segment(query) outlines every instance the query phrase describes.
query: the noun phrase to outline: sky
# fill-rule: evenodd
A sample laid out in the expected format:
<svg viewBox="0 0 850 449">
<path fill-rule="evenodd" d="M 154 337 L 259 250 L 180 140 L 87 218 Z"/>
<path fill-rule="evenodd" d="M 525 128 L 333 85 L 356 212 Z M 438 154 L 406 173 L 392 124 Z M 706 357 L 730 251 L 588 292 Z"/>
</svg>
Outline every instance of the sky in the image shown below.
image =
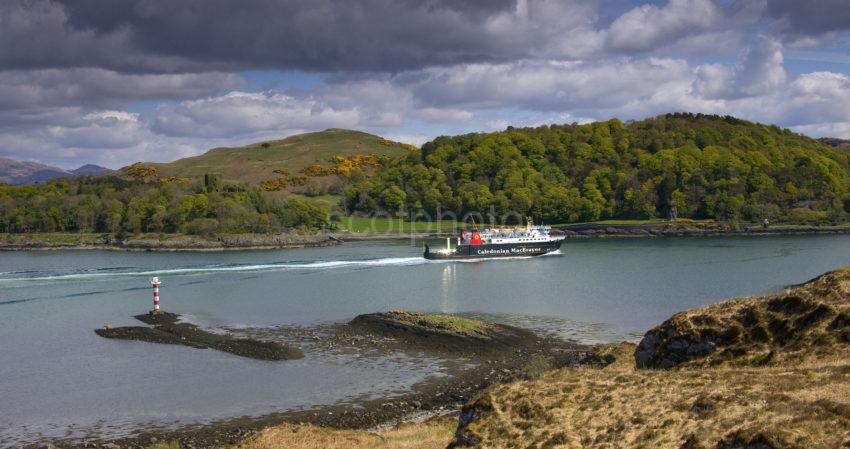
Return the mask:
<svg viewBox="0 0 850 449">
<path fill-rule="evenodd" d="M 661 1 L 547 0 L 1 0 L 0 5 L 0 156 L 72 168 L 91 162 L 114 169 L 138 161 L 163 162 L 198 154 L 214 147 L 240 145 L 330 128 L 356 129 L 417 145 L 441 135 L 504 130 L 508 126 L 535 126 L 611 119 L 634 120 L 680 111 L 729 115 L 790 128 L 806 135 L 850 138 L 850 0 L 677 0 Z"/>
</svg>

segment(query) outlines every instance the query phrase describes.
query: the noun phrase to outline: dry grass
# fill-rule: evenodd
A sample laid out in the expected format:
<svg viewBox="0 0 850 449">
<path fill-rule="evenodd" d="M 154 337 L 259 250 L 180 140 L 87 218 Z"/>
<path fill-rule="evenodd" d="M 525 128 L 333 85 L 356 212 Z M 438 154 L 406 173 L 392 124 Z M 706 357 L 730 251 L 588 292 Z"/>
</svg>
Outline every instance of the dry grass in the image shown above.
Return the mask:
<svg viewBox="0 0 850 449">
<path fill-rule="evenodd" d="M 286 424 L 266 429 L 232 449 L 444 449 L 452 438 L 456 423 L 455 419 L 439 418 L 420 423 L 404 424 L 384 432 L 371 432 L 359 430 L 341 430 L 318 427 L 310 425 L 300 425 Z"/>
<path fill-rule="evenodd" d="M 164 442 L 160 442 L 153 445 L 147 449 L 181 449 L 181 444 L 177 439 L 172 441 Z"/>
<path fill-rule="evenodd" d="M 719 336 L 717 349 L 709 354 L 680 361 L 673 370 L 635 369 L 634 344 L 605 345 L 594 349 L 601 359 L 611 363 L 604 368 L 564 369 L 547 373 L 538 379 L 491 387 L 464 407 L 462 420 L 466 421 L 458 443 L 480 441 L 480 448 L 574 448 L 597 449 L 633 448 L 672 449 L 831 449 L 850 448 L 850 344 L 845 335 L 850 324 L 850 269 L 829 273 L 782 295 L 734 300 L 677 315 L 659 328 L 659 351 L 672 351 L 684 342 L 696 343 Z"/>
<path fill-rule="evenodd" d="M 481 448 L 646 448 L 695 449 L 745 447 L 783 449 L 797 448 L 830 449 L 850 447 L 850 364 L 843 360 L 793 367 L 683 369 L 672 371 L 634 370 L 628 362 L 615 364 L 605 369 L 565 369 L 550 373 L 537 380 L 498 386 L 480 395 L 466 408 L 479 410 L 480 418 L 467 426 L 467 430 L 482 440 Z M 755 446 L 760 442 L 767 446 Z"/>
</svg>

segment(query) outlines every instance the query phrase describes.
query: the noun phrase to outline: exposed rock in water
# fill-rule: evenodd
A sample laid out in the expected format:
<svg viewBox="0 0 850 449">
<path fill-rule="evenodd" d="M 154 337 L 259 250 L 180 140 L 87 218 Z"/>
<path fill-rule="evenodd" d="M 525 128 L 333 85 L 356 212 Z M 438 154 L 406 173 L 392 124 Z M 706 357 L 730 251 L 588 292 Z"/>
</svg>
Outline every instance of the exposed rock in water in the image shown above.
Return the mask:
<svg viewBox="0 0 850 449">
<path fill-rule="evenodd" d="M 236 338 L 205 331 L 192 324 L 179 322 L 180 315 L 166 312 L 139 315 L 134 317 L 154 327 L 132 326 L 114 328 L 108 327 L 95 330 L 98 335 L 107 338 L 144 341 L 153 343 L 176 344 L 202 349 L 210 348 L 240 356 L 263 360 L 285 360 L 303 358 L 305 354 L 299 349 L 276 342 L 261 341 L 252 339 Z"/>
<path fill-rule="evenodd" d="M 826 274 L 778 295 L 732 300 L 677 314 L 646 334 L 634 352 L 637 367 L 667 369 L 685 364 L 716 365 L 725 363 L 754 366 L 776 363 L 785 359 L 823 355 L 847 350 L 848 334 L 846 328 L 850 321 L 850 270 L 841 270 Z"/>
<path fill-rule="evenodd" d="M 169 325 L 178 324 L 181 315 L 169 312 L 161 311 L 158 313 L 151 312 L 134 316 L 134 318 L 146 324 L 154 326 L 159 325 Z"/>
<path fill-rule="evenodd" d="M 509 334 L 530 338 L 507 341 L 525 346 L 499 346 L 500 351 L 471 352 L 469 348 L 481 348 L 482 343 L 468 344 L 480 341 L 491 343 L 494 337 L 507 338 L 500 330 L 513 328 L 456 316 L 392 312 L 384 314 L 363 315 L 354 320 L 354 325 L 344 324 L 323 325 L 309 329 L 284 327 L 273 332 L 280 338 L 282 329 L 287 341 L 305 342 L 312 356 L 340 351 L 381 359 L 412 347 L 416 356 L 434 351 L 434 355 L 447 361 L 445 376 L 429 376 L 406 393 L 374 398 L 365 396 L 336 404 L 270 414 L 259 417 L 241 417 L 200 426 L 191 425 L 173 431 L 156 429 L 116 441 L 123 447 L 149 448 L 153 437 L 162 442 L 179 440 L 183 448 L 222 447 L 222 442 L 236 445 L 255 430 L 284 422 L 350 429 L 372 429 L 409 420 L 418 420 L 427 416 L 451 414 L 485 387 L 521 379 L 535 378 L 545 371 L 564 367 L 606 363 L 600 358 L 589 358 L 586 346 L 552 337 L 538 337 L 531 331 L 513 331 Z M 375 315 L 403 322 L 400 328 L 423 327 L 428 329 L 427 334 L 437 334 L 458 339 L 449 345 L 421 343 L 420 337 L 400 338 L 398 332 L 381 333 L 385 326 L 371 327 L 376 322 L 385 323 Z M 155 326 L 179 325 L 179 315 L 162 313 L 157 315 L 144 314 L 135 318 Z M 246 334 L 261 340 L 272 334 L 260 332 Z M 70 444 L 61 447 L 81 449 L 88 446 Z M 447 348 L 453 348 L 451 353 L 446 353 Z"/>
<path fill-rule="evenodd" d="M 533 347 L 543 345 L 545 341 L 530 331 L 510 326 L 448 315 L 436 315 L 397 311 L 367 314 L 357 316 L 349 324 L 352 328 L 371 333 L 394 338 L 403 342 L 406 346 L 431 350 L 454 352 L 472 352 L 476 353 L 502 351 L 508 348 Z"/>
</svg>

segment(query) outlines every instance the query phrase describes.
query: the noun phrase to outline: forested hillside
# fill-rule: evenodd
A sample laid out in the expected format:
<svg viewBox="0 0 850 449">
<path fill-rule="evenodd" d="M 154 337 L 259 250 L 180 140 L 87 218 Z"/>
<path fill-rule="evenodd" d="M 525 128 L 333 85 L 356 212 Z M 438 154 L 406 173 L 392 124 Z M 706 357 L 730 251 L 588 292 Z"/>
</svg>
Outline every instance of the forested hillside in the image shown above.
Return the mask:
<svg viewBox="0 0 850 449">
<path fill-rule="evenodd" d="M 22 186 L 0 185 L 0 232 L 22 233 L 35 232 L 179 233 L 210 235 L 226 233 L 275 233 L 297 227 L 312 229 L 328 227 L 329 211 L 319 207 L 320 200 L 306 200 L 298 194 L 317 195 L 339 190 L 350 179 L 359 179 L 380 168 L 393 156 L 410 152 L 414 147 L 358 131 L 331 129 L 325 131 L 291 136 L 285 139 L 257 143 L 237 148 L 217 148 L 199 156 L 181 159 L 167 164 L 136 163 L 108 176 L 92 176 L 52 181 L 42 185 Z M 94 175 L 101 173 L 87 166 L 79 169 Z"/>
<path fill-rule="evenodd" d="M 106 232 L 116 234 L 133 234 L 143 232 L 158 232 L 209 235 L 224 233 L 269 233 L 297 227 L 315 229 L 327 226 L 327 212 L 301 199 L 291 198 L 279 192 L 266 192 L 259 188 L 245 184 L 225 184 L 213 175 L 204 180 L 189 184 L 169 179 L 151 180 L 128 180 L 114 176 L 54 180 L 47 184 L 24 186 L 0 185 L 0 232 L 20 233 L 29 232 Z"/>
<path fill-rule="evenodd" d="M 344 205 L 350 213 L 421 211 L 432 216 L 440 211 L 461 214 L 476 211 L 486 215 L 492 210 L 500 217 L 529 215 L 548 222 L 590 221 L 609 218 L 636 219 L 668 216 L 672 211 L 681 217 L 727 220 L 755 220 L 820 221 L 845 219 L 850 209 L 850 153 L 788 130 L 727 117 L 680 113 L 627 123 L 615 119 L 583 125 L 556 125 L 438 138 L 422 146 L 421 150 L 398 160 L 372 178 L 354 182 L 345 189 Z"/>
<path fill-rule="evenodd" d="M 616 119 L 584 125 L 558 125 L 438 138 L 417 150 L 409 146 L 396 159 L 385 155 L 336 156 L 327 160 L 304 156 L 311 164 L 284 176 L 278 161 L 261 167 L 280 171 L 274 181 L 234 183 L 214 172 L 192 178 L 169 176 L 150 164 L 136 164 L 115 175 L 54 180 L 42 185 L 22 186 L 0 185 L 0 232 L 92 232 L 125 233 L 154 232 L 212 235 L 223 233 L 269 233 L 297 227 L 313 229 L 329 226 L 327 205 L 339 198 L 347 214 L 429 215 L 478 212 L 485 217 L 493 211 L 500 222 L 517 222 L 527 215 L 551 224 L 606 219 L 645 219 L 676 214 L 681 218 L 706 218 L 727 221 L 770 219 L 777 222 L 846 222 L 850 211 L 850 152 L 843 145 L 833 146 L 783 129 L 727 117 L 686 114 L 673 114 L 625 124 Z M 304 191 L 304 195 L 324 195 L 321 201 L 294 194 L 289 185 L 310 186 L 317 180 L 333 180 Z M 248 148 L 242 156 L 252 160 L 258 150 Z"/>
</svg>

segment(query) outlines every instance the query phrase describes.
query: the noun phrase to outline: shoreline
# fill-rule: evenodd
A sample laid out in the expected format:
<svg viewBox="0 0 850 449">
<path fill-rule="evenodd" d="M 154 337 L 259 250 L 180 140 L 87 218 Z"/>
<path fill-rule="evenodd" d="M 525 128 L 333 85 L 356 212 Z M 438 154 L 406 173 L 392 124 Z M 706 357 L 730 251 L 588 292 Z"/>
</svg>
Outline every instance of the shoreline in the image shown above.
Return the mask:
<svg viewBox="0 0 850 449">
<path fill-rule="evenodd" d="M 94 237 L 87 235 L 61 234 L 61 236 L 73 238 L 74 242 L 51 242 L 48 234 L 10 234 L 0 235 L 0 251 L 48 251 L 81 250 L 142 252 L 219 252 L 288 249 L 333 246 L 348 242 L 391 240 L 424 240 L 451 237 L 453 233 L 439 232 L 394 233 L 341 232 L 322 231 L 312 234 L 291 233 L 281 234 L 257 234 L 227 235 L 214 238 L 200 238 L 195 236 L 167 235 L 158 238 L 148 237 L 137 237 L 115 241 L 111 235 L 101 235 Z M 850 225 L 831 226 L 779 225 L 769 228 L 756 227 L 737 229 L 722 225 L 707 227 L 692 226 L 674 223 L 652 223 L 648 224 L 589 224 L 553 226 L 553 234 L 563 235 L 568 239 L 595 239 L 710 237 L 759 237 L 813 235 L 850 235 Z"/>
<path fill-rule="evenodd" d="M 377 350 L 382 354 L 402 352 L 414 354 L 424 353 L 441 358 L 445 364 L 447 376 L 432 376 L 400 392 L 381 394 L 375 400 L 366 397 L 342 399 L 334 403 L 301 409 L 275 412 L 254 416 L 244 416 L 184 425 L 170 430 L 167 424 L 145 430 L 141 428 L 130 431 L 131 435 L 124 437 L 92 436 L 87 438 L 49 441 L 61 449 L 80 449 L 90 447 L 137 449 L 149 448 L 157 442 L 179 441 L 182 448 L 221 447 L 238 444 L 268 428 L 285 424 L 298 425 L 308 424 L 327 428 L 370 431 L 392 428 L 400 424 L 426 421 L 434 418 L 457 415 L 464 404 L 489 386 L 537 377 L 539 371 L 566 367 L 589 366 L 603 362 L 589 353 L 589 346 L 504 325 L 494 325 L 499 333 L 517 334 L 516 339 L 478 340 L 474 337 L 459 337 L 470 345 L 448 344 L 435 333 L 426 335 L 412 332 L 416 325 L 407 329 L 384 326 L 369 319 L 383 314 L 359 315 L 350 322 L 330 325 L 317 343 L 324 348 L 338 348 L 342 346 L 358 351 Z M 316 341 L 313 332 L 304 333 L 303 329 L 283 329 L 291 338 Z M 318 349 L 307 355 L 313 357 L 322 356 L 324 350 Z M 42 442 L 23 446 L 29 448 L 44 447 Z M 547 364 L 541 368 L 539 358 L 546 358 Z"/>
<path fill-rule="evenodd" d="M 325 231 L 311 234 L 292 233 L 280 234 L 251 234 L 227 235 L 214 238 L 202 238 L 194 236 L 174 235 L 165 235 L 161 237 L 133 237 L 119 241 L 112 236 L 105 234 L 95 236 L 89 235 L 59 234 L 60 237 L 74 239 L 74 241 L 50 241 L 48 234 L 5 234 L 5 239 L 0 235 L 0 251 L 47 251 L 82 250 L 137 252 L 218 252 L 287 249 L 333 246 L 343 242 Z"/>
<path fill-rule="evenodd" d="M 643 224 L 583 224 L 560 226 L 553 227 L 553 230 L 564 235 L 568 238 L 643 238 L 676 237 L 759 237 L 801 235 L 841 235 L 850 234 L 850 226 L 844 225 L 829 225 L 823 226 L 778 224 L 764 229 L 761 225 L 748 225 L 733 227 L 727 224 L 700 225 L 687 223 L 666 222 Z"/>
</svg>

